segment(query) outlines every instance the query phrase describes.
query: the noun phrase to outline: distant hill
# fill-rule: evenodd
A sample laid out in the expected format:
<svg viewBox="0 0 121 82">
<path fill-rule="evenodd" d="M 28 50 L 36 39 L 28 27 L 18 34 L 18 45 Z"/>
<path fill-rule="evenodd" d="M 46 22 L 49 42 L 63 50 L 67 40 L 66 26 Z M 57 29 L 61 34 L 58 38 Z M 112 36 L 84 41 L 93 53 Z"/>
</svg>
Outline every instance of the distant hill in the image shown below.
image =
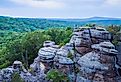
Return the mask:
<svg viewBox="0 0 121 82">
<path fill-rule="evenodd" d="M 112 24 L 117 25 L 121 25 L 121 20 L 120 18 L 116 18 L 100 17 L 95 17 L 80 19 L 65 19 L 47 18 L 49 19 L 41 18 L 14 18 L 10 17 L 0 16 L 0 30 L 7 30 L 21 32 L 27 32 L 36 30 L 41 29 L 56 28 L 61 28 L 70 27 L 74 27 L 76 25 L 80 26 L 88 24 L 94 24 L 92 23 L 99 25 L 107 26 Z"/>
<path fill-rule="evenodd" d="M 115 18 L 103 17 L 93 17 L 89 18 L 81 19 L 85 21 L 87 20 L 88 21 L 101 20 L 121 20 L 120 18 Z"/>
<path fill-rule="evenodd" d="M 104 20 L 121 20 L 121 18 L 115 18 L 103 17 L 92 17 L 88 18 L 78 19 L 51 19 L 54 20 L 59 20 L 72 21 L 91 21 Z"/>
</svg>

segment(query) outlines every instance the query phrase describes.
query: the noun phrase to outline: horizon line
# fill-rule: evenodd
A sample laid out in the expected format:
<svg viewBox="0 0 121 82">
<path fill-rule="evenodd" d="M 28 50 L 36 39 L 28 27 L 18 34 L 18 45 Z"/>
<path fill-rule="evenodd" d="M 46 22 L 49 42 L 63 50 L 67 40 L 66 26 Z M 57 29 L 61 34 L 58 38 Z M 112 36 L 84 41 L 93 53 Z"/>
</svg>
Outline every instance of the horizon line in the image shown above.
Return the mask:
<svg viewBox="0 0 121 82">
<path fill-rule="evenodd" d="M 29 17 L 25 16 L 18 16 L 4 15 L 0 15 L 1 16 L 5 17 L 18 18 L 26 18 L 39 19 L 83 19 L 94 18 L 98 17 L 96 18 L 100 17 L 98 18 L 111 18 L 114 19 L 112 18 L 117 19 L 121 19 L 121 17 L 117 17 L 103 16 L 96 16 L 82 17 L 31 17 L 27 16 Z"/>
</svg>

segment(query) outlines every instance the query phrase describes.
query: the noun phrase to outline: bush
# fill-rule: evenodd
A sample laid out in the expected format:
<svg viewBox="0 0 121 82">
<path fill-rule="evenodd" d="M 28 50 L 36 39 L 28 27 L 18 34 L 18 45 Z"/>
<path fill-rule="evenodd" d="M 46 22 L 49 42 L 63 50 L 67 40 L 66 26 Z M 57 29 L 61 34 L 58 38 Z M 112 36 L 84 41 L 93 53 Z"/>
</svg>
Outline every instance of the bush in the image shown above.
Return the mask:
<svg viewBox="0 0 121 82">
<path fill-rule="evenodd" d="M 24 82 L 24 80 L 20 77 L 19 73 L 15 72 L 16 73 L 13 73 L 11 82 Z"/>
<path fill-rule="evenodd" d="M 57 70 L 55 69 L 50 70 L 47 74 L 47 79 L 52 81 L 55 82 L 68 82 L 68 80 L 67 76 L 62 73 L 61 73 Z"/>
</svg>

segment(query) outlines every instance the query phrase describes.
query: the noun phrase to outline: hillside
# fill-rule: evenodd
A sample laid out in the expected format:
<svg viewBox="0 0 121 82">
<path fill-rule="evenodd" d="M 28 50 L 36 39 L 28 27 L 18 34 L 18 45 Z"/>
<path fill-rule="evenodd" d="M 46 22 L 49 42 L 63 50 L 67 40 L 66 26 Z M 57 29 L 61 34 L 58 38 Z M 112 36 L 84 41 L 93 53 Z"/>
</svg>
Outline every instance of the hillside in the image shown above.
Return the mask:
<svg viewBox="0 0 121 82">
<path fill-rule="evenodd" d="M 74 27 L 76 25 L 80 26 L 88 24 L 94 24 L 92 23 L 99 25 L 107 26 L 112 24 L 115 25 L 121 25 L 121 19 L 115 18 L 110 18 L 100 17 L 96 17 L 81 19 L 56 19 L 52 18 L 54 19 L 37 18 L 16 18 L 8 17 L 0 16 L 0 30 L 6 30 L 20 32 L 28 32 L 33 31 L 38 29 L 42 29 L 55 28 L 59 28 L 70 27 Z"/>
<path fill-rule="evenodd" d="M 28 32 L 33 31 L 39 29 L 46 29 L 54 27 L 52 28 L 60 27 L 58 28 L 62 27 L 66 27 L 69 26 L 69 27 L 73 26 L 74 23 L 64 21 L 56 20 L 46 19 L 32 18 L 17 18 L 5 17 L 1 16 L 0 19 L 0 30 L 6 30 L 20 32 Z"/>
</svg>

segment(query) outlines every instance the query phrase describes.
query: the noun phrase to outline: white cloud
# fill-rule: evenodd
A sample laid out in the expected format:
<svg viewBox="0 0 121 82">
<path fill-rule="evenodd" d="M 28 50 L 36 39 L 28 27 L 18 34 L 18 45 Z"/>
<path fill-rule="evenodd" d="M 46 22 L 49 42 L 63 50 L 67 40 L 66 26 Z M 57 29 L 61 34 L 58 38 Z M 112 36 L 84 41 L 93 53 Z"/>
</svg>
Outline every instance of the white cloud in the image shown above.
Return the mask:
<svg viewBox="0 0 121 82">
<path fill-rule="evenodd" d="M 33 7 L 42 8 L 54 9 L 61 8 L 65 6 L 65 4 L 57 0 L 10 0 L 10 1 L 20 4 L 29 6 Z"/>
<path fill-rule="evenodd" d="M 80 17 L 84 18 L 83 17 L 102 16 L 119 17 L 121 17 L 121 0 L 9 0 L 7 4 L 5 6 L 4 3 L 3 5 L 0 0 L 0 5 L 1 4 L 0 7 L 2 7 L 0 10 L 0 15 L 9 15 L 14 16 L 31 17 L 60 17 L 64 18 L 71 17 L 76 17 L 76 18 Z M 10 5 L 7 6 L 7 5 L 8 4 Z M 14 3 L 16 4 L 11 4 Z M 6 1 L 8 0 L 4 0 Z M 12 2 L 9 2 L 10 1 Z M 3 9 L 4 8 L 6 9 Z"/>
<path fill-rule="evenodd" d="M 106 0 L 106 4 L 107 4 L 115 6 L 121 5 L 121 0 Z"/>
</svg>

